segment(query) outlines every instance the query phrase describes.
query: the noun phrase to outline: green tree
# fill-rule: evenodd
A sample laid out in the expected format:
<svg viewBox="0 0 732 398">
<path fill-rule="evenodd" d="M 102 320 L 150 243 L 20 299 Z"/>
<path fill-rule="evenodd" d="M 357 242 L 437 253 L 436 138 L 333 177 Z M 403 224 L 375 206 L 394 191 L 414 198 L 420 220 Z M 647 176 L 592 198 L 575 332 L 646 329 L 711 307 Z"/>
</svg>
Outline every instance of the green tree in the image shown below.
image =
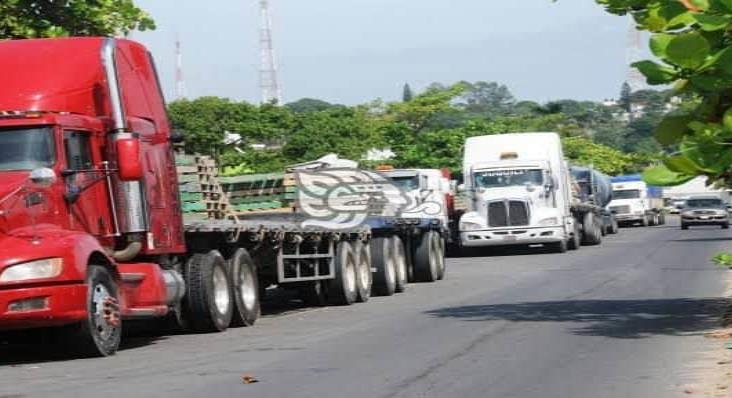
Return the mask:
<svg viewBox="0 0 732 398">
<path fill-rule="evenodd" d="M 510 113 L 511 108 L 516 102 L 514 96 L 506 86 L 493 82 L 488 82 L 480 81 L 475 83 L 463 82 L 460 83 L 464 90 L 459 99 L 461 105 L 467 112 L 488 115 L 497 115 Z"/>
<path fill-rule="evenodd" d="M 406 83 L 403 88 L 402 101 L 404 102 L 408 102 L 412 100 L 414 96 L 414 92 L 413 91 L 408 83 Z"/>
<path fill-rule="evenodd" d="M 629 14 L 633 17 L 639 29 L 650 31 L 652 35 L 650 42 L 651 51 L 661 62 L 646 60 L 633 64 L 652 85 L 674 85 L 676 92 L 693 98 L 694 106 L 666 116 L 658 124 L 653 133 L 657 141 L 671 152 L 663 158 L 663 163 L 644 171 L 644 178 L 655 185 L 673 185 L 682 183 L 700 175 L 708 176 L 708 181 L 732 185 L 732 34 L 732 2 L 725 0 L 689 0 L 679 1 L 657 0 L 596 0 L 611 13 L 622 15 Z"/>
<path fill-rule="evenodd" d="M 288 109 L 295 113 L 302 113 L 317 112 L 327 110 L 336 107 L 342 107 L 342 105 L 331 104 L 331 103 L 322 100 L 310 98 L 302 98 L 302 99 L 289 103 L 285 105 Z"/>
<path fill-rule="evenodd" d="M 622 86 L 618 103 L 622 109 L 626 112 L 631 112 L 632 98 L 631 99 L 632 94 L 632 90 L 630 85 L 628 82 L 624 82 Z"/>
<path fill-rule="evenodd" d="M 0 4 L 0 38 L 7 39 L 72 36 L 109 36 L 126 34 L 133 30 L 144 30 L 156 28 L 154 22 L 148 14 L 136 6 L 132 0 L 3 0 Z"/>
</svg>

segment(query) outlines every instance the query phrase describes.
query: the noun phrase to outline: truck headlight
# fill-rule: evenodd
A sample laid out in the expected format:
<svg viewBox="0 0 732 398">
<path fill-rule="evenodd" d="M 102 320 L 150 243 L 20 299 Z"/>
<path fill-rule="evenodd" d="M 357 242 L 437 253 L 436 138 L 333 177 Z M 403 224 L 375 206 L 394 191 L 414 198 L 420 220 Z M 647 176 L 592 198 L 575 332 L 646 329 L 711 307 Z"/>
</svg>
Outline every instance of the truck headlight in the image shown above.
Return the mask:
<svg viewBox="0 0 732 398">
<path fill-rule="evenodd" d="M 546 218 L 539 221 L 538 224 L 540 226 L 554 226 L 558 224 L 559 224 L 559 222 L 558 218 L 554 217 L 550 217 L 552 218 Z"/>
<path fill-rule="evenodd" d="M 461 222 L 460 225 L 460 230 L 463 231 L 473 231 L 482 229 L 484 227 L 480 224 L 471 222 Z"/>
<path fill-rule="evenodd" d="M 0 282 L 13 282 L 40 279 L 52 278 L 58 276 L 62 272 L 63 260 L 60 258 L 50 258 L 13 265 L 5 269 L 0 276 Z"/>
</svg>

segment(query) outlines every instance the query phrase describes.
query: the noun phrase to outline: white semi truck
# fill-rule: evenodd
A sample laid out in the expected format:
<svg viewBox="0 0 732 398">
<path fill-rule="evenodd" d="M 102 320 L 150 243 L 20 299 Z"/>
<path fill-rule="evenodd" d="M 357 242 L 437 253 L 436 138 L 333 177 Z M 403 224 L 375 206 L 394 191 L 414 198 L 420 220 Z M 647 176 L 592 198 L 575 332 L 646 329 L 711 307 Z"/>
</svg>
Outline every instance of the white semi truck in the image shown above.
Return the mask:
<svg viewBox="0 0 732 398">
<path fill-rule="evenodd" d="M 571 176 L 563 152 L 559 135 L 555 133 L 517 133 L 471 137 L 466 140 L 463 165 L 464 180 L 463 193 L 466 197 L 467 210 L 460 219 L 459 226 L 460 245 L 464 247 L 541 244 L 559 252 L 578 248 L 580 230 L 571 211 Z"/>
<path fill-rule="evenodd" d="M 624 175 L 611 178 L 613 189 L 613 199 L 608 206 L 609 210 L 614 214 L 621 225 L 639 224 L 643 226 L 661 225 L 665 223 L 663 192 L 662 188 L 648 185 L 642 179 L 640 175 Z"/>
</svg>

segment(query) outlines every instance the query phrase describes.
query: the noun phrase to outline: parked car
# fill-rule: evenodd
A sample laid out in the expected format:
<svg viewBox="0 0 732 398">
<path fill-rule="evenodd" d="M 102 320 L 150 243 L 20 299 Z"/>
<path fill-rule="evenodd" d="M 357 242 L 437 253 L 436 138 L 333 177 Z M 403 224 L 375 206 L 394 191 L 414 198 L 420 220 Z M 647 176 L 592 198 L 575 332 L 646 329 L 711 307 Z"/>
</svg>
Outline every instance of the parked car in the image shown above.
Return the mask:
<svg viewBox="0 0 732 398">
<path fill-rule="evenodd" d="M 681 229 L 686 230 L 692 225 L 718 225 L 725 229 L 729 229 L 729 213 L 726 205 L 724 201 L 717 197 L 692 197 L 685 201 L 685 205 L 681 212 Z"/>
</svg>

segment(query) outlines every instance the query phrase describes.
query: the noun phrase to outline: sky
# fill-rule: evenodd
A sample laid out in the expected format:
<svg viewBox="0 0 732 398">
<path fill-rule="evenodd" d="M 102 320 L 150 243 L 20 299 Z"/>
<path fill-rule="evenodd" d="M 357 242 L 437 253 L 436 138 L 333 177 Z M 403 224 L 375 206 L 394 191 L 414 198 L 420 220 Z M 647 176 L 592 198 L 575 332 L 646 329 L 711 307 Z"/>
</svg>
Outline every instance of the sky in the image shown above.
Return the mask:
<svg viewBox="0 0 732 398">
<path fill-rule="evenodd" d="M 446 84 L 462 81 L 493 81 L 507 85 L 518 99 L 540 101 L 563 99 L 599 100 L 617 97 L 627 72 L 626 52 L 628 19 L 608 14 L 593 0 L 476 0 L 271 0 L 274 42 L 284 103 L 307 97 L 351 105 L 368 102 L 379 98 L 389 101 L 400 99 L 405 82 L 418 91 L 433 82 Z M 134 32 L 131 37 L 147 45 L 155 57 L 167 99 L 175 99 L 175 40 L 179 37 L 183 53 L 183 73 L 189 98 L 212 95 L 253 102 L 259 101 L 259 17 L 257 0 L 136 0 L 136 4 L 151 14 L 157 23 L 156 31 Z"/>
</svg>

